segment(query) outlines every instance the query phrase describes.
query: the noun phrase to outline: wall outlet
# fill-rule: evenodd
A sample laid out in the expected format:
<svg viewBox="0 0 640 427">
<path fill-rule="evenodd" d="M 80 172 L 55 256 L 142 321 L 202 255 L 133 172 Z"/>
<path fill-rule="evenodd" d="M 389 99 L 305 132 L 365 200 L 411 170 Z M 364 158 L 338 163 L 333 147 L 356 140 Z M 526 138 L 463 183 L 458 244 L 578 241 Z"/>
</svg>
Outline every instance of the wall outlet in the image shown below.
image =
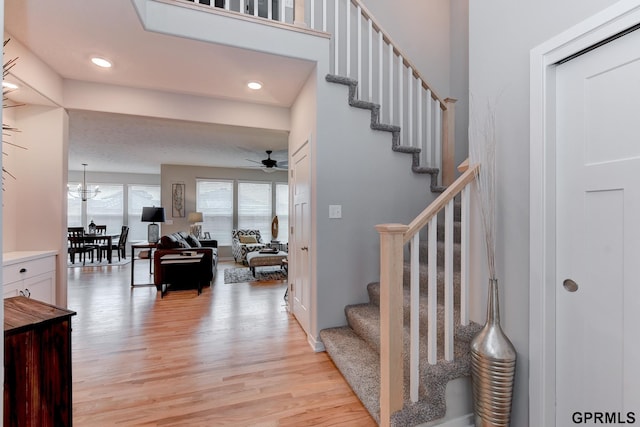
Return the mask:
<svg viewBox="0 0 640 427">
<path fill-rule="evenodd" d="M 337 219 L 342 218 L 342 206 L 340 205 L 329 205 L 329 218 L 332 219 Z"/>
</svg>

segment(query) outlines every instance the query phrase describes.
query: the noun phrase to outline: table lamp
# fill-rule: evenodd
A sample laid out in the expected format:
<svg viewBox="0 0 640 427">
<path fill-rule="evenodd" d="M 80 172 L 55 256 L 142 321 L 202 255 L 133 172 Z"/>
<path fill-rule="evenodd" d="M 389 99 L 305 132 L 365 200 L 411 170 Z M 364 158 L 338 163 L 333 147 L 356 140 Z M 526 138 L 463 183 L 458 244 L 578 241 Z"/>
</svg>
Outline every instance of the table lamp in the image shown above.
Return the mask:
<svg viewBox="0 0 640 427">
<path fill-rule="evenodd" d="M 197 224 L 203 222 L 203 212 L 190 212 L 188 215 L 188 222 L 191 224 L 190 229 L 190 233 L 199 239 L 201 232 L 201 225 Z"/>
<path fill-rule="evenodd" d="M 143 207 L 141 221 L 144 222 L 152 222 L 148 226 L 148 243 L 154 243 L 158 242 L 159 238 L 159 225 L 155 223 L 157 222 L 161 223 L 165 221 L 165 212 L 163 207 L 157 207 Z"/>
</svg>

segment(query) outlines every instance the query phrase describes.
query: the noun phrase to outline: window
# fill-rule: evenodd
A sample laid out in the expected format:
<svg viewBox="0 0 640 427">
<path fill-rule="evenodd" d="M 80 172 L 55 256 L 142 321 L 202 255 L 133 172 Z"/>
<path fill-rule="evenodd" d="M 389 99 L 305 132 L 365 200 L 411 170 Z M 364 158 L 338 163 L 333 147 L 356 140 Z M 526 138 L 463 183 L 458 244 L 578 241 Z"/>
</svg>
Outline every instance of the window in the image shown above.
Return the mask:
<svg viewBox="0 0 640 427">
<path fill-rule="evenodd" d="M 160 196 L 161 190 L 160 185 L 142 185 L 130 184 L 128 187 L 128 201 L 127 224 L 129 227 L 129 233 L 128 240 L 132 241 L 139 240 L 147 240 L 147 231 L 148 223 L 141 223 L 141 218 L 142 208 L 146 206 L 161 206 Z"/>
<path fill-rule="evenodd" d="M 107 225 L 107 233 L 119 233 L 123 224 L 124 196 L 124 188 L 122 184 L 100 184 L 100 191 L 95 198 L 87 200 L 87 224 L 93 220 L 95 224 Z"/>
<path fill-rule="evenodd" d="M 240 182 L 238 185 L 238 229 L 258 229 L 261 234 L 263 242 L 269 242 L 271 238 L 272 204 L 272 182 Z"/>
<path fill-rule="evenodd" d="M 67 194 L 68 204 L 67 217 L 67 226 L 71 227 L 78 226 L 78 227 L 83 226 L 82 219 L 82 201 L 80 198 L 71 196 L 70 194 Z M 68 189 L 76 189 L 80 183 L 74 182 L 68 182 Z"/>
<path fill-rule="evenodd" d="M 282 242 L 288 242 L 289 216 L 289 203 L 288 184 L 284 183 L 276 183 L 276 200 L 275 213 L 278 217 L 279 227 L 279 231 L 277 239 Z"/>
<path fill-rule="evenodd" d="M 196 210 L 203 213 L 204 220 L 202 227 L 202 232 L 210 232 L 212 238 L 218 241 L 219 246 L 231 246 L 231 235 L 233 228 L 234 196 L 233 191 L 233 181 L 223 180 L 196 180 L 196 197 L 197 203 Z"/>
</svg>

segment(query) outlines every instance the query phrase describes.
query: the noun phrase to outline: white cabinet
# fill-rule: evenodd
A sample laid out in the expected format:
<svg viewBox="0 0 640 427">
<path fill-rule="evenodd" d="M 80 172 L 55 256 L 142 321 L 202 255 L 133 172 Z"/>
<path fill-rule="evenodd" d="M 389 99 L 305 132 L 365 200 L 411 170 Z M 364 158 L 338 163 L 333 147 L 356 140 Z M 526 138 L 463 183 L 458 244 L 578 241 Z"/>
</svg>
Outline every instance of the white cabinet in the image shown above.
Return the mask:
<svg viewBox="0 0 640 427">
<path fill-rule="evenodd" d="M 14 252 L 3 253 L 3 297 L 6 298 L 20 295 L 35 299 L 46 303 L 55 304 L 56 251 L 20 251 Z"/>
</svg>

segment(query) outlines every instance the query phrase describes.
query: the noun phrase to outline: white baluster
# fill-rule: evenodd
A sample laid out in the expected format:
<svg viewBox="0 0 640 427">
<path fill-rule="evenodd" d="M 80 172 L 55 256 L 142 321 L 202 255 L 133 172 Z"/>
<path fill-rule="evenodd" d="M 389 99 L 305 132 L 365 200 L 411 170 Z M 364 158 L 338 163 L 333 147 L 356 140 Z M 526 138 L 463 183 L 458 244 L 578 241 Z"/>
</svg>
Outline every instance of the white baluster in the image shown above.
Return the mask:
<svg viewBox="0 0 640 427">
<path fill-rule="evenodd" d="M 373 38 L 373 33 L 372 20 L 368 18 L 368 43 L 369 41 L 368 48 L 369 48 L 368 53 L 368 98 L 369 102 L 373 102 L 373 41 L 372 36 Z"/>
<path fill-rule="evenodd" d="M 230 10 L 230 0 L 226 0 L 224 4 L 224 8 L 227 10 Z"/>
<path fill-rule="evenodd" d="M 258 15 L 258 0 L 254 0 L 253 3 L 253 14 L 256 18 Z"/>
<path fill-rule="evenodd" d="M 285 0 L 280 0 L 279 4 L 280 6 L 280 22 L 286 22 L 286 13 Z"/>
<path fill-rule="evenodd" d="M 442 172 L 442 110 L 439 101 L 435 101 L 435 134 L 434 138 L 435 152 L 435 159 L 436 167 L 440 168 L 440 172 Z M 441 184 L 442 180 L 442 173 L 438 173 L 438 184 Z"/>
<path fill-rule="evenodd" d="M 345 33 L 346 40 L 346 76 L 351 78 L 351 72 L 350 74 L 351 68 L 351 0 L 346 0 L 346 35 Z"/>
<path fill-rule="evenodd" d="M 310 0 L 310 21 L 311 29 L 315 29 L 315 5 L 314 0 Z"/>
<path fill-rule="evenodd" d="M 335 10 L 334 11 L 334 30 L 333 34 L 334 42 L 334 74 L 339 76 L 339 15 L 339 0 L 335 0 L 334 3 Z"/>
<path fill-rule="evenodd" d="M 384 43 L 383 36 L 382 32 L 378 32 L 378 65 L 379 71 L 378 80 L 378 102 L 380 106 L 380 121 L 382 121 L 383 115 L 382 116 L 383 108 L 383 98 L 384 100 L 383 91 L 383 83 L 384 79 L 383 72 L 383 62 L 384 64 L 383 55 L 383 51 Z"/>
<path fill-rule="evenodd" d="M 444 272 L 444 356 L 446 361 L 452 361 L 454 356 L 454 329 L 453 322 L 454 324 L 453 269 L 453 227 L 454 217 L 453 215 L 454 201 L 453 199 L 447 203 L 445 210 L 445 235 L 444 239 L 445 249 Z"/>
<path fill-rule="evenodd" d="M 428 354 L 427 352 L 428 363 L 433 365 L 437 363 L 437 221 L 437 214 L 429 221 L 428 228 L 428 292 L 427 307 L 428 325 L 427 338 Z"/>
<path fill-rule="evenodd" d="M 413 139 L 413 77 L 412 68 L 408 66 L 407 71 L 407 93 L 408 97 L 407 118 L 407 131 L 408 139 L 407 144 L 415 147 L 415 142 Z"/>
<path fill-rule="evenodd" d="M 394 118 L 394 101 L 393 80 L 394 53 L 392 44 L 389 44 L 389 124 L 393 124 Z"/>
<path fill-rule="evenodd" d="M 358 91 L 358 98 L 362 100 L 362 88 L 364 87 L 364 83 L 362 80 L 362 24 L 361 7 L 359 4 L 357 7 L 357 13 L 356 17 L 357 21 L 357 69 Z"/>
<path fill-rule="evenodd" d="M 268 6 L 267 17 L 270 20 L 274 19 L 273 18 L 273 0 L 267 0 L 267 8 Z M 310 1 L 313 3 L 313 0 Z"/>
<path fill-rule="evenodd" d="M 432 131 L 433 133 L 432 120 L 432 99 L 431 90 L 427 88 L 426 95 L 426 122 L 425 126 L 426 132 L 426 146 L 425 155 L 426 165 L 433 167 L 434 165 L 432 160 L 433 144 Z"/>
<path fill-rule="evenodd" d="M 403 137 L 403 132 L 406 136 L 406 128 L 404 125 L 404 114 L 403 116 L 404 108 L 404 100 L 403 75 L 404 59 L 400 54 L 398 57 L 398 105 L 398 124 L 401 128 L 400 136 L 401 144 L 405 144 L 406 137 L 407 136 Z"/>
<path fill-rule="evenodd" d="M 418 77 L 417 84 L 417 121 L 418 119 L 417 128 L 417 146 L 421 148 L 421 165 L 424 160 L 424 156 L 425 148 L 423 144 L 422 132 L 423 128 L 422 103 L 423 105 L 422 92 L 423 94 L 422 79 Z"/>
<path fill-rule="evenodd" d="M 325 33 L 327 30 L 327 23 L 328 19 L 327 10 L 327 0 L 322 0 L 322 20 L 323 24 L 322 29 Z"/>
<path fill-rule="evenodd" d="M 469 324 L 469 306 L 468 302 L 469 292 L 469 254 L 470 256 L 469 239 L 470 211 L 470 185 L 468 185 L 462 190 L 461 197 L 461 265 L 460 280 L 461 284 L 460 299 L 460 307 L 461 325 L 465 326 Z"/>
<path fill-rule="evenodd" d="M 419 304 L 420 300 L 419 277 L 419 233 L 416 233 L 411 240 L 410 283 L 410 375 L 410 398 L 413 403 L 418 402 L 419 370 Z"/>
</svg>

